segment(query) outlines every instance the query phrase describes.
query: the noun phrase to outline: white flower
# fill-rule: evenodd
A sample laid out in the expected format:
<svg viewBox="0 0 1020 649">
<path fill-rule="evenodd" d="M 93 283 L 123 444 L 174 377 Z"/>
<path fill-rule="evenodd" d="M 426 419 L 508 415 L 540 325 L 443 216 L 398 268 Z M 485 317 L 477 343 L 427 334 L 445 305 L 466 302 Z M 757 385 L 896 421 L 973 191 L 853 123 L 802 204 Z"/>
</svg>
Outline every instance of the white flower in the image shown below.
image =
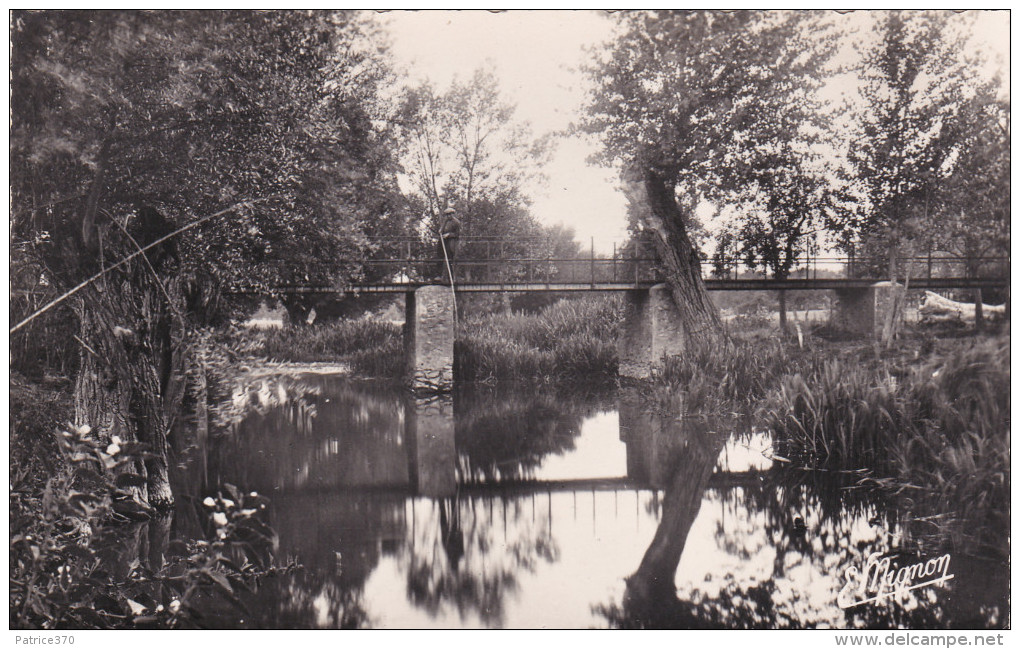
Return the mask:
<svg viewBox="0 0 1020 649">
<path fill-rule="evenodd" d="M 222 529 L 218 529 L 217 531 L 217 535 L 220 540 L 225 539 L 226 535 L 226 531 Z"/>
<path fill-rule="evenodd" d="M 107 455 L 111 456 L 115 456 L 119 453 L 121 449 L 119 445 L 115 443 L 111 443 L 106 450 Z"/>
<path fill-rule="evenodd" d="M 250 516 L 255 513 L 256 513 L 257 509 L 241 509 L 239 514 L 246 516 Z"/>
<path fill-rule="evenodd" d="M 206 497 L 203 501 L 203 505 L 210 508 L 215 507 L 215 500 L 211 497 Z"/>
<path fill-rule="evenodd" d="M 253 491 L 248 495 L 253 498 L 259 497 L 256 491 Z"/>
<path fill-rule="evenodd" d="M 111 437 L 111 443 L 114 444 L 118 445 L 122 444 L 122 439 L 118 436 L 115 435 Z"/>
<path fill-rule="evenodd" d="M 212 517 L 213 522 L 220 527 L 227 525 L 227 519 L 226 515 L 222 512 L 215 512 Z"/>
<path fill-rule="evenodd" d="M 225 507 L 228 508 L 232 508 L 236 505 L 235 504 L 232 500 L 228 499 L 223 499 L 222 501 Z"/>
<path fill-rule="evenodd" d="M 169 609 L 171 613 L 177 613 L 180 609 L 181 604 L 180 604 L 179 600 L 175 599 L 169 603 Z"/>
<path fill-rule="evenodd" d="M 162 604 L 158 604 L 155 610 L 157 612 L 161 612 L 164 610 L 164 606 Z"/>
<path fill-rule="evenodd" d="M 87 423 L 83 425 L 78 427 L 77 430 L 78 435 L 83 437 L 88 435 L 92 429 Z"/>
</svg>

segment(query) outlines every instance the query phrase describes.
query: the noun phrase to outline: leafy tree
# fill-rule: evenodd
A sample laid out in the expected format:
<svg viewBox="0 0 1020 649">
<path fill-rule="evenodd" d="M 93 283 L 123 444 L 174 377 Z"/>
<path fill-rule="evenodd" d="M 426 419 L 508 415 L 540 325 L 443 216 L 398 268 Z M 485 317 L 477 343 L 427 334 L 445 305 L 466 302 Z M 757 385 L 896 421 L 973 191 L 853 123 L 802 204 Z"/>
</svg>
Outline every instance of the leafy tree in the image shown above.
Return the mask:
<svg viewBox="0 0 1020 649">
<path fill-rule="evenodd" d="M 619 17 L 622 33 L 589 72 L 598 85 L 581 128 L 602 137 L 601 161 L 622 165 L 626 189 L 643 230 L 651 234 L 690 339 L 696 343 L 714 340 L 722 329 L 718 314 L 705 292 L 700 271 L 700 256 L 691 241 L 689 229 L 692 210 L 704 196 L 735 185 L 741 174 L 729 171 L 743 147 L 738 135 L 761 123 L 756 111 L 786 108 L 782 84 L 808 76 L 814 66 L 807 56 L 792 56 L 785 44 L 800 33 L 800 17 L 786 13 L 682 11 L 626 12 Z"/>
<path fill-rule="evenodd" d="M 733 227 L 741 254 L 749 266 L 762 268 L 778 279 L 785 279 L 809 242 L 807 237 L 820 227 L 835 191 L 829 180 L 832 174 L 823 159 L 829 129 L 817 93 L 823 82 L 823 68 L 832 52 L 832 37 L 818 17 L 810 14 L 796 14 L 770 37 L 778 38 L 775 59 L 756 72 L 763 80 L 751 116 L 726 144 L 725 164 L 730 168 L 722 190 L 716 193 L 717 200 L 741 205 Z M 787 329 L 785 291 L 779 291 L 781 329 Z"/>
<path fill-rule="evenodd" d="M 849 149 L 849 157 L 870 208 L 851 226 L 861 240 L 869 240 L 873 249 L 878 242 L 889 252 L 889 275 L 894 281 L 898 275 L 897 262 L 901 243 L 914 235 L 920 213 L 926 206 L 935 183 L 944 172 L 943 165 L 949 153 L 939 138 L 941 121 L 950 105 L 935 98 L 945 98 L 947 89 L 938 86 L 951 82 L 945 15 L 937 13 L 911 14 L 885 12 L 873 25 L 879 37 L 876 45 L 864 48 L 860 72 L 862 101 L 854 116 L 858 129 L 852 136 L 854 143 Z"/>
<path fill-rule="evenodd" d="M 455 79 L 447 90 L 439 91 L 427 83 L 408 89 L 402 99 L 398 120 L 406 134 L 405 170 L 412 184 L 411 205 L 418 205 L 418 230 L 424 240 L 431 242 L 439 225 L 438 216 L 444 207 L 455 205 L 463 225 L 463 235 L 474 240 L 462 241 L 458 258 L 502 263 L 487 264 L 455 264 L 459 280 L 509 281 L 522 280 L 529 267 L 505 260 L 551 256 L 577 245 L 564 240 L 563 232 L 543 227 L 532 215 L 526 186 L 542 177 L 540 171 L 550 152 L 548 137 L 535 137 L 528 124 L 515 119 L 515 107 L 501 95 L 497 78 L 490 70 L 479 69 L 466 81 Z M 494 308 L 497 301 L 505 311 L 512 306 L 512 296 L 503 293 L 498 300 L 491 296 L 470 296 L 474 311 Z M 516 300 L 535 308 L 541 301 L 530 297 Z M 549 267 L 541 271 L 555 273 L 561 269 Z"/>
<path fill-rule="evenodd" d="M 407 90 L 402 100 L 399 120 L 407 134 L 408 148 L 405 157 L 405 169 L 412 182 L 413 192 L 424 203 L 425 213 L 420 227 L 429 233 L 439 225 L 433 222 L 441 209 L 455 203 L 468 236 L 518 237 L 537 230 L 538 225 L 528 211 L 525 185 L 537 177 L 549 151 L 547 138 L 534 138 L 528 125 L 514 119 L 515 107 L 502 98 L 496 78 L 492 72 L 479 68 L 467 82 L 455 80 L 446 92 L 438 92 L 428 83 Z"/>
<path fill-rule="evenodd" d="M 963 132 L 953 173 L 939 186 L 937 215 L 938 225 L 929 231 L 938 237 L 933 243 L 940 250 L 964 260 L 964 272 L 972 278 L 988 272 L 1005 272 L 1006 266 L 1000 263 L 988 265 L 988 257 L 1008 257 L 1010 246 L 1010 127 L 1008 103 L 998 99 L 985 88 L 963 107 L 958 115 L 959 129 Z M 982 303 L 982 291 L 977 289 L 974 298 L 977 309 Z"/>
<path fill-rule="evenodd" d="M 928 231 L 936 235 L 929 244 L 961 261 L 964 274 L 969 277 L 1008 272 L 1008 264 L 1002 262 L 1003 257 L 1008 258 L 1010 247 L 1010 132 L 1008 103 L 995 98 L 991 87 L 987 86 L 978 91 L 972 100 L 965 104 L 958 115 L 958 128 L 961 134 L 957 151 L 958 161 L 951 176 L 939 186 L 936 216 L 939 225 Z M 975 327 L 982 328 L 982 308 L 985 298 L 982 289 L 974 289 Z M 1009 292 L 993 295 L 992 300 L 1008 300 Z"/>
<path fill-rule="evenodd" d="M 883 12 L 875 22 L 876 43 L 864 45 L 859 72 L 861 101 L 851 113 L 854 128 L 849 130 L 848 156 L 863 195 L 864 209 L 832 223 L 852 246 L 868 255 L 887 256 L 887 272 L 893 282 L 910 274 L 909 264 L 901 269 L 900 257 L 914 253 L 920 243 L 933 244 L 932 232 L 941 228 L 948 203 L 958 202 L 944 191 L 980 126 L 977 118 L 992 93 L 988 82 L 979 80 L 979 60 L 967 54 L 966 27 L 971 18 L 947 12 Z M 883 328 L 883 337 L 888 343 L 895 333 L 893 312 Z"/>
<path fill-rule="evenodd" d="M 745 208 L 735 229 L 740 252 L 748 266 L 762 268 L 778 279 L 786 279 L 799 256 L 805 252 L 813 239 L 809 238 L 822 223 L 830 192 L 827 179 L 819 171 L 805 169 L 805 160 L 799 155 L 791 155 L 786 161 L 758 168 L 764 170 L 761 184 L 755 186 L 759 194 L 745 197 Z M 780 325 L 784 332 L 787 328 L 785 291 L 779 290 Z"/>
<path fill-rule="evenodd" d="M 337 280 L 356 274 L 367 221 L 392 198 L 393 176 L 386 137 L 372 122 L 376 88 L 383 78 L 368 28 L 348 14 L 315 12 L 159 12 L 15 12 L 12 21 L 12 233 L 43 266 L 37 280 L 68 289 L 98 272 L 103 273 L 75 293 L 83 359 L 76 386 L 77 424 L 91 426 L 98 436 L 147 442 L 154 453 L 137 472 L 148 478 L 135 497 L 163 507 L 172 500 L 166 476 L 166 431 L 182 395 L 181 372 L 191 318 L 214 307 L 215 285 L 242 282 L 262 288 L 316 274 Z M 188 228 L 157 249 L 116 267 L 113 263 L 180 228 Z"/>
</svg>

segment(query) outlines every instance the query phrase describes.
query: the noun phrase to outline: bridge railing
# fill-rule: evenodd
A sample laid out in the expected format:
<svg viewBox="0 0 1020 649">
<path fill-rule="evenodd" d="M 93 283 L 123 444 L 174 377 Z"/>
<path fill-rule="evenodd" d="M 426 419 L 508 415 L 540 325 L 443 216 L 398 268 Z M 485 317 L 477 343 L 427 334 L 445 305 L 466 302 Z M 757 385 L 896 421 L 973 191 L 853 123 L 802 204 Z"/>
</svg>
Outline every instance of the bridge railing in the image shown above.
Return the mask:
<svg viewBox="0 0 1020 649">
<path fill-rule="evenodd" d="M 578 285 L 587 284 L 642 285 L 663 280 L 654 246 L 649 241 L 631 241 L 613 248 L 612 253 L 596 253 L 593 245 L 588 250 L 543 238 L 461 237 L 452 251 L 450 268 L 456 283 L 505 285 L 516 284 Z M 373 240 L 374 253 L 364 263 L 367 281 L 372 283 L 410 284 L 449 279 L 440 243 L 408 237 Z M 900 277 L 936 279 L 1008 276 L 1008 257 L 962 258 L 934 253 L 929 255 L 900 257 L 897 261 Z M 806 255 L 797 259 L 789 274 L 789 279 L 885 279 L 888 275 L 888 258 Z M 702 276 L 708 279 L 762 279 L 763 275 L 736 257 L 706 259 L 701 262 Z"/>
<path fill-rule="evenodd" d="M 461 237 L 452 251 L 450 267 L 456 283 L 492 284 L 496 285 L 519 284 L 575 285 L 582 284 L 645 284 L 661 280 L 653 247 L 646 243 L 633 244 L 609 254 L 598 254 L 592 250 L 582 251 L 576 246 L 566 246 L 545 238 L 515 238 Z M 376 241 L 374 257 L 363 261 L 367 276 L 394 283 L 413 283 L 448 279 L 448 272 L 440 243 L 407 238 Z"/>
<path fill-rule="evenodd" d="M 944 279 L 955 278 L 1008 277 L 1009 269 L 1009 257 L 998 257 L 964 258 L 935 253 L 923 256 L 905 256 L 897 258 L 897 274 L 900 279 L 908 276 L 913 279 Z M 796 260 L 787 278 L 794 279 L 873 279 L 877 281 L 889 278 L 889 257 L 817 256 L 803 255 Z M 740 258 L 702 260 L 702 277 L 718 279 L 736 279 L 762 277 L 760 270 L 753 269 Z"/>
</svg>

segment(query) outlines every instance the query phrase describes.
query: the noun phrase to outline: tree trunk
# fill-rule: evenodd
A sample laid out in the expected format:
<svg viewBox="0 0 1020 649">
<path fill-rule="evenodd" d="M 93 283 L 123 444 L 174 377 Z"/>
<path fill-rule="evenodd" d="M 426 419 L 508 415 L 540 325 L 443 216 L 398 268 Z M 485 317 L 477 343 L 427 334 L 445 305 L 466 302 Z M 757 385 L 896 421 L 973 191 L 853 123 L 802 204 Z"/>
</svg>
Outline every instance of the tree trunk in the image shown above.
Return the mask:
<svg viewBox="0 0 1020 649">
<path fill-rule="evenodd" d="M 653 234 L 652 238 L 667 282 L 684 326 L 686 341 L 693 346 L 716 343 L 723 334 L 722 323 L 716 308 L 708 296 L 701 274 L 700 258 L 687 233 L 682 210 L 676 201 L 674 185 L 652 170 L 644 170 L 639 178 L 627 183 L 628 196 L 646 228 Z"/>
<path fill-rule="evenodd" d="M 682 419 L 662 423 L 664 432 L 684 441 L 672 454 L 671 481 L 665 495 L 661 520 L 652 541 L 645 553 L 638 569 L 627 581 L 626 604 L 637 614 L 645 608 L 660 606 L 664 600 L 675 600 L 674 579 L 691 527 L 699 512 L 705 490 L 726 437 L 708 432 L 706 422 Z"/>
<path fill-rule="evenodd" d="M 83 344 L 81 365 L 75 388 L 76 425 L 90 425 L 94 436 L 106 444 L 115 434 L 124 442 L 141 442 L 148 445 L 154 457 L 124 469 L 147 478 L 145 486 L 133 489 L 133 496 L 143 505 L 165 510 L 173 505 L 173 497 L 169 481 L 167 436 L 172 416 L 182 397 L 180 367 L 183 327 L 174 327 L 170 320 L 165 296 L 152 283 L 129 272 L 120 275 L 117 280 L 94 285 L 84 290 L 77 306 L 80 325 L 80 339 Z M 180 292 L 172 285 L 168 289 L 172 297 Z M 176 332 L 178 340 L 176 346 L 173 339 Z"/>
</svg>

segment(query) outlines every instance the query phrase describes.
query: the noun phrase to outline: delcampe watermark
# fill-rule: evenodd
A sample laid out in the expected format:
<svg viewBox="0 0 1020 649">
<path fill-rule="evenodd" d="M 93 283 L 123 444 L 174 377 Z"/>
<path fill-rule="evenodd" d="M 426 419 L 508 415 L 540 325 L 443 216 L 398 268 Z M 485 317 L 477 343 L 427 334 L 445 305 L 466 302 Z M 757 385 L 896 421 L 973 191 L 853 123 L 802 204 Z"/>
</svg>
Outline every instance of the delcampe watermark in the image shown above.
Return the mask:
<svg viewBox="0 0 1020 649">
<path fill-rule="evenodd" d="M 844 571 L 846 582 L 836 598 L 838 606 L 844 609 L 868 603 L 879 603 L 883 600 L 929 585 L 943 585 L 955 575 L 949 574 L 950 554 L 909 565 L 899 567 L 892 562 L 892 557 L 877 552 L 870 555 L 862 568 L 851 566 Z"/>
</svg>

